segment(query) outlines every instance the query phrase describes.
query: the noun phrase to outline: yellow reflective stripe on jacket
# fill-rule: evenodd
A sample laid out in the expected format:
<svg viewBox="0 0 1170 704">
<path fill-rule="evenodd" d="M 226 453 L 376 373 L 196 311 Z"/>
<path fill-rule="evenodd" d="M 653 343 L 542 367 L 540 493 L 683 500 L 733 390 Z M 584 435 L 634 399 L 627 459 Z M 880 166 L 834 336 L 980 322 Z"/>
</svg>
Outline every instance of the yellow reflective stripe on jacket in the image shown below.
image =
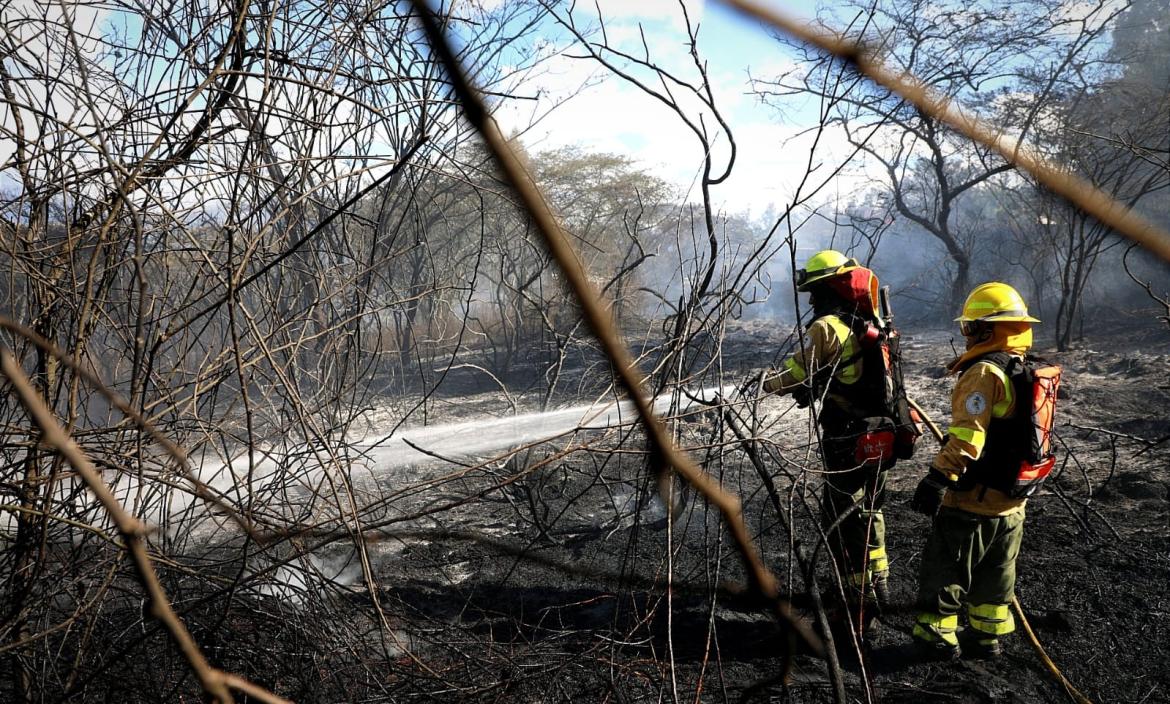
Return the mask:
<svg viewBox="0 0 1170 704">
<path fill-rule="evenodd" d="M 1012 405 L 1013 395 L 1013 388 L 1009 378 L 1004 370 L 1001 369 L 996 365 L 989 362 L 980 362 L 987 365 L 992 373 L 999 379 L 1003 386 L 1004 390 L 1004 399 L 992 406 L 992 416 L 996 418 L 1002 418 L 1007 415 Z"/>
<path fill-rule="evenodd" d="M 882 546 L 871 549 L 868 554 L 869 562 L 869 570 L 873 573 L 879 573 L 888 571 L 889 565 L 886 548 Z"/>
<path fill-rule="evenodd" d="M 852 384 L 860 378 L 861 368 L 858 343 L 849 326 L 836 316 L 826 314 L 809 325 L 809 346 L 784 361 L 783 380 L 764 387 L 770 391 L 776 391 L 799 384 L 807 380 L 811 371 L 815 373 L 824 370 L 830 371 L 837 380 L 844 384 Z M 848 364 L 840 364 L 849 360 Z"/>
<path fill-rule="evenodd" d="M 835 315 L 827 315 L 822 318 L 830 327 L 841 346 L 841 351 L 838 363 L 849 362 L 840 367 L 836 372 L 835 376 L 841 383 L 848 384 L 855 383 L 861 376 L 859 349 L 859 344 L 852 332 L 851 328 Z"/>
<path fill-rule="evenodd" d="M 996 636 L 1008 634 L 1015 630 L 1014 619 L 1008 604 L 991 604 L 971 605 L 968 610 L 968 618 L 972 628 L 982 633 Z"/>
<path fill-rule="evenodd" d="M 978 448 L 982 449 L 985 443 L 986 434 L 984 431 L 963 427 L 957 427 L 953 426 L 948 429 L 949 434 Z"/>
<path fill-rule="evenodd" d="M 951 398 L 952 416 L 948 440 L 932 461 L 932 466 L 955 481 L 965 473 L 969 465 L 983 455 L 990 426 L 995 419 L 1009 417 L 1016 403 L 1027 403 L 1027 399 L 1014 399 L 1014 390 L 1007 375 L 994 364 L 983 361 L 972 365 L 962 372 L 957 381 Z M 1002 492 L 983 486 L 976 486 L 961 491 L 952 489 L 945 494 L 942 505 L 980 515 L 1003 516 L 1021 512 L 1026 499 L 1013 499 Z"/>
<path fill-rule="evenodd" d="M 934 458 L 933 466 L 953 479 L 964 474 L 969 463 L 982 456 L 991 422 L 998 417 L 1007 417 L 1014 407 L 1010 384 L 1006 374 L 993 364 L 981 362 L 971 366 L 959 376 L 952 394 L 952 421 L 948 430 L 948 441 Z"/>
</svg>

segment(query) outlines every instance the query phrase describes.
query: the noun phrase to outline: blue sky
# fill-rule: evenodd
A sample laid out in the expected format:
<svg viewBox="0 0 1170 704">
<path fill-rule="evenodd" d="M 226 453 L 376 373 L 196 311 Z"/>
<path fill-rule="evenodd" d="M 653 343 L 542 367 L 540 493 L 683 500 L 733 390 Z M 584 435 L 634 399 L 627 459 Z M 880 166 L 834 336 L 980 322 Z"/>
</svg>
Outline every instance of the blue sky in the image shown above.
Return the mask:
<svg viewBox="0 0 1170 704">
<path fill-rule="evenodd" d="M 757 215 L 786 203 L 798 178 L 805 172 L 810 142 L 795 135 L 815 122 L 815 115 L 804 105 L 793 104 L 782 117 L 750 93 L 749 76 L 770 78 L 791 65 L 791 59 L 765 28 L 718 3 L 687 2 L 692 23 L 699 25 L 698 44 L 701 58 L 706 61 L 717 105 L 731 128 L 738 150 L 731 178 L 714 192 L 715 202 L 728 211 Z M 606 73 L 590 60 L 558 58 L 549 63 L 549 72 L 537 79 L 546 105 L 569 94 L 573 96 L 525 134 L 522 141 L 531 152 L 576 144 L 588 149 L 626 154 L 696 198 L 695 182 L 703 161 L 699 142 L 678 119 L 657 102 L 634 87 Z M 681 12 L 676 0 L 645 0 L 636 4 L 610 0 L 600 3 L 610 43 L 640 54 L 642 35 L 654 59 L 690 80 L 698 76 L 687 50 Z M 506 130 L 518 130 L 533 107 L 528 103 L 501 111 L 500 120 Z M 826 172 L 835 166 L 834 156 L 846 152 L 841 135 L 827 134 L 822 143 Z M 816 4 L 803 0 L 793 3 L 773 3 L 792 17 L 811 19 Z M 712 152 L 717 169 L 727 161 L 730 147 L 725 134 L 714 138 Z M 860 176 L 842 179 L 838 187 L 848 190 L 857 187 Z M 591 78 L 595 84 L 581 88 Z"/>
</svg>

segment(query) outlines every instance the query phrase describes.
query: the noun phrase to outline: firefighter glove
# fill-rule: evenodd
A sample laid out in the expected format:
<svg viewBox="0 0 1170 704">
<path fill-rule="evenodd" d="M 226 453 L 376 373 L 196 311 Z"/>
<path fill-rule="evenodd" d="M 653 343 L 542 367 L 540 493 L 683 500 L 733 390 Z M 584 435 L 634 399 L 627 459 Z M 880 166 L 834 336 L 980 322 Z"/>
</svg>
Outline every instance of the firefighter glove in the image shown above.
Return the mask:
<svg viewBox="0 0 1170 704">
<path fill-rule="evenodd" d="M 942 502 L 946 490 L 953 486 L 953 481 L 932 467 L 927 475 L 919 482 L 909 506 L 914 510 L 928 516 L 936 515 Z"/>
</svg>

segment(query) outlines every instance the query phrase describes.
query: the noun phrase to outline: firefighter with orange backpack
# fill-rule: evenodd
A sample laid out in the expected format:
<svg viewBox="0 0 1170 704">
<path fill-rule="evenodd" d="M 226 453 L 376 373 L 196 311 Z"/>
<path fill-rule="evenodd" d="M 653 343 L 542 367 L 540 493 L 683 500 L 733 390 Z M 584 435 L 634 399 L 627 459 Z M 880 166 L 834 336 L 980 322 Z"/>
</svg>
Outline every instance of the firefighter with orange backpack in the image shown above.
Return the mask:
<svg viewBox="0 0 1170 704">
<path fill-rule="evenodd" d="M 1032 324 L 1040 322 L 1029 314 L 1021 294 L 1007 284 L 990 281 L 970 292 L 958 321 L 967 349 L 948 369 L 959 376 L 952 395 L 952 420 L 946 441 L 914 493 L 910 507 L 933 518 L 932 530 L 923 553 L 919 579 L 914 644 L 923 656 L 934 660 L 960 657 L 959 620 L 964 606 L 969 629 L 964 631 L 963 655 L 990 659 L 1002 654 L 1001 637 L 1015 630 L 1011 609 L 1027 499 L 1047 477 L 1055 464 L 1051 434 L 1061 368 L 1027 354 L 1032 345 Z"/>
<path fill-rule="evenodd" d="M 901 377 L 899 339 L 880 303 L 878 280 L 872 271 L 838 251 L 826 249 L 811 256 L 796 277 L 796 290 L 809 293 L 815 318 L 806 330 L 807 344 L 786 361 L 782 371 L 764 376 L 764 392 L 793 395 L 801 407 L 819 401 L 818 423 L 821 428 L 821 453 L 826 471 L 821 500 L 821 520 L 836 567 L 847 583 L 847 601 L 831 613 L 835 628 L 851 623 L 855 632 L 863 633 L 888 595 L 889 560 L 886 551 L 883 507 L 887 472 L 897 460 L 909 458 L 920 432 L 907 403 Z"/>
</svg>

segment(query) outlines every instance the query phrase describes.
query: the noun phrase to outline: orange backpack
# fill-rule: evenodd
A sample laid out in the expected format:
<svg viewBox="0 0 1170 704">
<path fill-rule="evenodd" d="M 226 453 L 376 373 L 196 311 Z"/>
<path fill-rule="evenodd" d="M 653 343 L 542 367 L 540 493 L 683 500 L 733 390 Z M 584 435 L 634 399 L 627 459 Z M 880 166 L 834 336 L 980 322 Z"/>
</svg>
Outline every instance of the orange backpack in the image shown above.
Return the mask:
<svg viewBox="0 0 1170 704">
<path fill-rule="evenodd" d="M 922 434 L 921 419 L 909 403 L 902 371 L 903 359 L 900 336 L 893 324 L 888 302 L 888 289 L 880 289 L 876 275 L 868 268 L 861 267 L 835 277 L 826 283 L 843 302 L 855 312 L 840 312 L 837 316 L 849 326 L 860 348 L 855 356 L 840 363 L 842 367 L 860 358 L 863 370 L 862 379 L 850 387 L 837 383 L 835 390 L 854 401 L 854 406 L 864 417 L 853 422 L 852 434 L 857 438 L 854 460 L 857 464 L 882 463 L 897 459 L 910 459 Z"/>
<path fill-rule="evenodd" d="M 987 440 L 979 459 L 969 465 L 959 482 L 959 488 L 967 489 L 977 484 L 997 489 L 1014 498 L 1025 498 L 1032 495 L 1050 475 L 1057 461 L 1053 445 L 1053 432 L 1056 404 L 1061 377 L 1061 367 L 1029 354 L 1023 358 L 1000 352 L 985 356 L 978 360 L 992 363 L 1004 371 L 1010 381 L 1015 402 L 1015 412 L 1009 417 L 992 419 L 987 430 Z"/>
</svg>

